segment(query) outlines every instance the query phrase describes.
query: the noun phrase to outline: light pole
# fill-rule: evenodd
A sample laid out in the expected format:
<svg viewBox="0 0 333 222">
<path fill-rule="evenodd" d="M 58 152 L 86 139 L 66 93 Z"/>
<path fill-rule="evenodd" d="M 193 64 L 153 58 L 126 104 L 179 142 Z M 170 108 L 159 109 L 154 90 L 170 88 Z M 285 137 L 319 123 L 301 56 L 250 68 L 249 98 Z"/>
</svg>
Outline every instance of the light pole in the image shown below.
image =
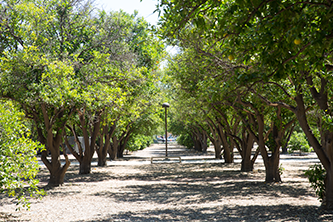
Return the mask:
<svg viewBox="0 0 333 222">
<path fill-rule="evenodd" d="M 163 107 L 165 108 L 165 140 L 166 152 L 166 156 L 168 156 L 167 149 L 167 108 L 170 107 L 169 103 L 163 103 L 162 106 Z"/>
</svg>

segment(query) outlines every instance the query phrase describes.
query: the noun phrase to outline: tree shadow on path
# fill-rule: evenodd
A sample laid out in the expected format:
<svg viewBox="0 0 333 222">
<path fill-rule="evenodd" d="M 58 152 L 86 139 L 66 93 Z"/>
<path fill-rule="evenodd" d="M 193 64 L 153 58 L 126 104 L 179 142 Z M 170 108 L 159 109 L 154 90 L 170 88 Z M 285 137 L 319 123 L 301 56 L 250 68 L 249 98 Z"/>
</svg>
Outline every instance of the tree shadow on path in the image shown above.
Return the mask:
<svg viewBox="0 0 333 222">
<path fill-rule="evenodd" d="M 126 186 L 120 191 L 110 191 L 98 192 L 93 195 L 111 198 L 111 200 L 120 203 L 136 202 L 141 203 L 147 202 L 159 204 L 172 204 L 172 203 L 184 205 L 208 203 L 216 201 L 218 202 L 224 199 L 230 199 L 245 198 L 250 200 L 254 198 L 276 198 L 278 203 L 278 198 L 287 198 L 285 197 L 299 198 L 305 196 L 309 196 L 314 195 L 307 190 L 302 188 L 296 188 L 293 186 L 293 182 L 281 184 L 265 184 L 264 182 L 252 181 L 242 181 L 226 182 L 220 181 L 222 182 L 213 184 L 207 183 L 168 183 L 158 184 L 138 185 Z"/>
<path fill-rule="evenodd" d="M 305 221 L 333 221 L 333 214 L 318 211 L 317 207 L 309 206 L 300 207 L 289 205 L 261 206 L 255 205 L 251 205 L 249 206 L 219 206 L 212 208 L 205 207 L 187 208 L 178 209 L 176 205 L 174 209 L 156 210 L 151 210 L 140 212 L 132 212 L 129 210 L 116 215 L 111 214 L 103 218 L 97 218 L 93 220 L 84 222 L 100 222 L 121 221 Z M 80 220 L 76 222 L 83 222 L 83 220 Z"/>
</svg>

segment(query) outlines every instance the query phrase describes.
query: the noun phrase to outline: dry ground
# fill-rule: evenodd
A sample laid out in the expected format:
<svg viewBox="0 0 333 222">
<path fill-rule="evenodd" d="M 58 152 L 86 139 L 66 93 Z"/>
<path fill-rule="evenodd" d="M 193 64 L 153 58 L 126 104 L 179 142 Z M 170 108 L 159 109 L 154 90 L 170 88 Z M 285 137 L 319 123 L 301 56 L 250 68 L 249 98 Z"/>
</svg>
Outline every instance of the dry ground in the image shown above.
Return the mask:
<svg viewBox="0 0 333 222">
<path fill-rule="evenodd" d="M 304 157 L 290 156 L 285 159 L 296 160 L 285 162 L 281 165 L 285 168 L 282 177 L 283 183 L 268 184 L 264 183 L 265 176 L 262 163 L 256 163 L 254 172 L 248 173 L 240 172 L 240 164 L 208 163 L 160 163 L 140 165 L 136 164 L 118 165 L 111 165 L 103 168 L 93 167 L 91 175 L 78 175 L 78 166 L 72 165 L 66 175 L 66 181 L 63 186 L 50 189 L 47 189 L 47 195 L 41 200 L 32 200 L 31 210 L 15 212 L 15 200 L 0 195 L 0 221 L 69 221 L 78 222 L 85 221 L 90 222 L 97 221 L 101 222 L 112 221 L 333 221 L 333 214 L 329 212 L 322 212 L 318 210 L 320 204 L 304 175 L 304 169 L 313 164 Z M 47 170 L 43 167 L 39 176 L 41 180 L 41 186 L 46 185 L 48 174 Z M 188 150 L 186 155 L 191 154 Z"/>
</svg>

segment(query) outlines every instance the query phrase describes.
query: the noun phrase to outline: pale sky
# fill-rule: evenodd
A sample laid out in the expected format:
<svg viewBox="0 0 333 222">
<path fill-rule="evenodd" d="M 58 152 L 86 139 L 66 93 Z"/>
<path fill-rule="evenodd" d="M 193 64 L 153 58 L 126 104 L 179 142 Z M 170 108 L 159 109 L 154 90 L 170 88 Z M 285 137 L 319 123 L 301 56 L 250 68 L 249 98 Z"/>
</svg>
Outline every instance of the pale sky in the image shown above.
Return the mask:
<svg viewBox="0 0 333 222">
<path fill-rule="evenodd" d="M 94 2 L 97 7 L 106 11 L 118 11 L 121 9 L 126 12 L 130 14 L 134 14 L 134 10 L 138 10 L 138 16 L 143 17 L 144 17 L 146 21 L 153 25 L 157 25 L 158 19 L 158 12 L 154 13 L 153 13 L 156 9 L 157 0 L 142 0 L 140 3 L 140 0 L 95 0 Z M 178 50 L 177 51 L 177 47 L 168 46 L 167 51 L 172 54 L 176 54 Z"/>
<path fill-rule="evenodd" d="M 134 13 L 134 10 L 137 10 L 140 17 L 144 17 L 146 21 L 147 21 L 153 25 L 156 25 L 158 20 L 158 13 L 153 13 L 156 8 L 157 0 L 142 0 L 142 2 L 139 1 L 141 0 L 95 0 L 94 2 L 97 7 L 101 9 L 103 9 L 107 11 L 118 11 L 121 9 L 126 12 L 132 14 Z"/>
</svg>

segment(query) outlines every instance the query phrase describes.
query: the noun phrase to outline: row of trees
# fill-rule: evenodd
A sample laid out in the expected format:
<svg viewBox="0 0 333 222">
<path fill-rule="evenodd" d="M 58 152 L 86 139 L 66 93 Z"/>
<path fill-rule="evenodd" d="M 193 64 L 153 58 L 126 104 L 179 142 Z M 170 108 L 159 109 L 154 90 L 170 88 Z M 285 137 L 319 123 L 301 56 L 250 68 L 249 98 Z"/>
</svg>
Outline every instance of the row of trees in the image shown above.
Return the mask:
<svg viewBox="0 0 333 222">
<path fill-rule="evenodd" d="M 326 171 L 325 192 L 322 205 L 328 209 L 333 209 L 333 136 L 332 90 L 333 2 L 329 0 L 303 1 L 271 1 L 267 0 L 223 1 L 212 0 L 176 1 L 161 0 L 158 8 L 163 14 L 160 21 L 161 35 L 171 43 L 179 46 L 181 52 L 172 58 L 168 66 L 167 73 L 170 79 L 169 87 L 170 93 L 174 98 L 173 107 L 181 111 L 174 118 L 183 125 L 177 129 L 185 131 L 193 136 L 197 149 L 205 150 L 206 146 L 205 141 L 207 136 L 214 145 L 217 159 L 221 154 L 221 148 L 226 162 L 233 162 L 233 147 L 236 147 L 242 158 L 242 171 L 250 171 L 259 152 L 262 156 L 266 170 L 266 182 L 281 181 L 279 169 L 279 156 L 280 148 L 285 145 L 295 124 L 299 124 Z M 259 145 L 255 153 L 251 153 L 254 142 Z"/>
<path fill-rule="evenodd" d="M 15 102 L 33 124 L 32 130 L 41 144 L 46 146 L 40 157 L 50 173 L 49 185 L 58 185 L 64 183 L 64 175 L 70 164 L 64 148 L 65 143 L 80 164 L 80 174 L 90 173 L 93 154 L 98 153 L 98 166 L 105 166 L 108 152 L 112 160 L 122 156 L 127 143 L 131 137 L 141 133 L 151 134 L 160 120 L 159 91 L 155 84 L 158 79 L 157 70 L 164 53 L 164 46 L 152 33 L 147 22 L 142 18 L 122 12 L 108 12 L 97 10 L 89 1 L 81 0 L 42 1 L 34 0 L 1 0 L 0 13 L 0 96 Z M 73 136 L 78 144 L 78 150 L 74 150 L 67 140 L 68 136 Z M 78 136 L 83 136 L 85 150 L 79 142 Z M 62 166 L 60 159 L 62 152 L 67 162 Z"/>
</svg>

